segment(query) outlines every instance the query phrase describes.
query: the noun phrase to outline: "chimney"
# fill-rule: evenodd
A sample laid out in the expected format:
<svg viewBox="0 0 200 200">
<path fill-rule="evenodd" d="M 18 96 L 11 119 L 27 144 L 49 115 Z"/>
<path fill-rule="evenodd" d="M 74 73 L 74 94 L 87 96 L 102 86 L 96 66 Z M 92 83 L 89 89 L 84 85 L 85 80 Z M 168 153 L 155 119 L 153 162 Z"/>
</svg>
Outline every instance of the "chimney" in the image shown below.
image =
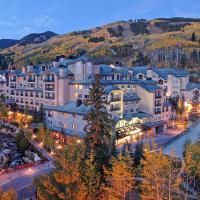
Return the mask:
<svg viewBox="0 0 200 200">
<path fill-rule="evenodd" d="M 59 75 L 60 77 L 64 77 L 65 73 L 64 72 L 64 68 L 65 67 L 61 66 L 59 68 Z"/>
</svg>

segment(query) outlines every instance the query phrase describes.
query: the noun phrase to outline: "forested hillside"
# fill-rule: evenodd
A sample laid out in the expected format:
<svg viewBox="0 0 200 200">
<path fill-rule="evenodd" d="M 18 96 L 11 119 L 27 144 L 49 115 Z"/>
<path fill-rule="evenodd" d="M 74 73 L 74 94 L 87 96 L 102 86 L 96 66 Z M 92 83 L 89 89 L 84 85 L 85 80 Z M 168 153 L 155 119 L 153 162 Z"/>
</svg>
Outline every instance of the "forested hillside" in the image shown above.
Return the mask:
<svg viewBox="0 0 200 200">
<path fill-rule="evenodd" d="M 8 66 L 13 67 L 19 67 L 23 64 L 48 62 L 53 59 L 58 55 L 65 55 L 66 57 L 73 58 L 84 54 L 88 55 L 90 59 L 97 63 L 116 63 L 129 66 L 140 65 L 163 66 L 174 66 L 187 68 L 193 72 L 200 72 L 200 19 L 178 18 L 162 19 L 149 20 L 142 19 L 133 21 L 133 20 L 117 22 L 88 30 L 73 32 L 64 35 L 53 37 L 44 42 L 34 44 L 30 43 L 18 44 L 9 48 L 3 49 L 0 52 L 0 64 L 3 69 Z"/>
</svg>

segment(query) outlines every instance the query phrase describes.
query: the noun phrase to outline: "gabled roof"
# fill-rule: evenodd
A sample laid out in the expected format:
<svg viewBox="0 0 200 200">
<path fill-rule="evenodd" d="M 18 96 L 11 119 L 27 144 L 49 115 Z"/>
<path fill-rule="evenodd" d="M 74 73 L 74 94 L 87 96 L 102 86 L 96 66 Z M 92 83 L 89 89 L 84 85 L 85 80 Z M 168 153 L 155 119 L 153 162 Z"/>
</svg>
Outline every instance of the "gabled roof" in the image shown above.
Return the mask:
<svg viewBox="0 0 200 200">
<path fill-rule="evenodd" d="M 117 87 L 118 86 L 111 85 L 109 85 L 104 88 L 104 93 L 107 94 L 108 94 L 115 90 L 120 90 L 118 91 L 122 90 Z"/>
<path fill-rule="evenodd" d="M 136 94 L 132 94 L 130 95 L 124 94 L 123 99 L 125 101 L 134 101 L 141 100 L 139 96 L 135 93 Z"/>
<path fill-rule="evenodd" d="M 67 113 L 74 113 L 80 115 L 86 115 L 88 113 L 89 109 L 89 107 L 84 105 L 84 103 L 83 103 L 79 106 L 77 106 L 76 102 L 72 101 L 62 106 L 50 106 L 44 105 L 44 109 L 49 110 L 57 111 Z"/>
<path fill-rule="evenodd" d="M 146 66 L 143 66 L 139 67 L 133 67 L 132 70 L 134 75 L 140 74 L 141 73 L 145 75 L 147 74 L 148 67 Z"/>
<path fill-rule="evenodd" d="M 130 73 L 132 73 L 131 69 L 130 69 L 127 67 L 121 67 L 113 66 L 113 67 L 109 65 L 101 64 L 100 67 L 100 74 L 105 75 L 111 75 L 115 73 L 118 73 L 123 76 L 126 76 Z"/>
<path fill-rule="evenodd" d="M 139 113 L 127 114 L 129 113 L 124 113 L 124 114 L 123 118 L 127 121 L 129 121 L 133 119 L 134 118 L 139 118 L 139 119 L 151 117 L 151 115 L 147 113 L 141 112 L 137 112 Z"/>
<path fill-rule="evenodd" d="M 140 86 L 147 91 L 153 93 L 158 89 L 160 89 L 160 87 L 156 85 L 156 82 L 152 80 L 143 80 L 139 81 L 139 86 Z"/>
<path fill-rule="evenodd" d="M 185 90 L 188 91 L 190 91 L 194 89 L 199 89 L 200 91 L 200 83 L 190 83 L 192 82 L 188 83 Z"/>
<path fill-rule="evenodd" d="M 170 67 L 172 68 L 152 68 L 152 72 L 153 71 L 159 75 L 159 77 L 164 78 L 162 79 L 167 80 L 168 76 L 168 75 L 172 75 L 176 77 L 185 77 L 189 76 L 189 75 L 188 71 L 183 69 L 178 69 L 174 68 Z"/>
</svg>

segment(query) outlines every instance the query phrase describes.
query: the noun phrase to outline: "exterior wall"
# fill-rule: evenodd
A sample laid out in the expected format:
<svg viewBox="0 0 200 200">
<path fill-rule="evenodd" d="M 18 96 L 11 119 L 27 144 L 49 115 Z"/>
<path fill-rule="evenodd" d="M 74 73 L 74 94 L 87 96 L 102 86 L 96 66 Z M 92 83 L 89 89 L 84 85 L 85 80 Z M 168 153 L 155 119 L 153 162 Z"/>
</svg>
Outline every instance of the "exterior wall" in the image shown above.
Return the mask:
<svg viewBox="0 0 200 200">
<path fill-rule="evenodd" d="M 53 126 L 65 129 L 70 129 L 74 131 L 81 132 L 85 132 L 84 130 L 85 124 L 86 126 L 86 121 L 83 120 L 83 118 L 84 116 L 76 114 L 71 113 L 67 113 L 56 111 L 45 111 L 46 115 L 46 123 L 49 127 Z"/>
<path fill-rule="evenodd" d="M 153 115 L 154 113 L 154 94 L 147 91 L 141 87 L 142 86 L 137 85 L 137 88 L 136 88 L 138 96 L 139 96 L 141 100 L 140 103 L 140 110 L 143 112 Z M 147 100 L 148 98 L 148 102 Z"/>
<path fill-rule="evenodd" d="M 139 110 L 139 100 L 135 101 L 124 101 L 123 103 L 123 107 L 124 113 L 133 114 L 133 113 L 137 113 Z"/>
<path fill-rule="evenodd" d="M 170 75 L 168 75 L 168 79 L 167 88 L 168 88 L 167 95 L 168 97 L 172 96 L 170 97 L 177 97 L 181 95 L 181 80 L 174 76 Z"/>
<path fill-rule="evenodd" d="M 115 90 L 117 91 L 113 91 L 109 94 L 108 95 L 108 102 L 110 102 L 108 106 L 107 105 L 108 112 L 112 114 L 112 117 L 118 116 L 119 117 L 123 117 L 123 91 L 121 91 Z"/>
<path fill-rule="evenodd" d="M 184 96 L 184 101 L 188 103 L 190 103 L 193 99 L 195 95 L 195 91 L 196 92 L 200 94 L 200 90 L 196 88 L 193 89 L 189 91 L 182 91 L 182 95 Z"/>
</svg>

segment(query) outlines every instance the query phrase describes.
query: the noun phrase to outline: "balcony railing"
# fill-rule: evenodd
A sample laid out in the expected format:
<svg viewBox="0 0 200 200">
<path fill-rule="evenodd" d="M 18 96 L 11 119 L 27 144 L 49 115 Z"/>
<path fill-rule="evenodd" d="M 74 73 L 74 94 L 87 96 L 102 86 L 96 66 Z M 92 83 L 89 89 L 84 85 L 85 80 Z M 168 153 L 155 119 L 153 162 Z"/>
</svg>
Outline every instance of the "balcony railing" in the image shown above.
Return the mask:
<svg viewBox="0 0 200 200">
<path fill-rule="evenodd" d="M 121 101 L 121 98 L 119 97 L 112 97 L 110 101 L 110 102 L 114 102 Z"/>
<path fill-rule="evenodd" d="M 113 107 L 115 108 L 110 108 L 110 111 L 120 111 L 122 109 L 119 107 Z"/>
<path fill-rule="evenodd" d="M 16 86 L 12 86 L 11 84 L 10 88 L 16 88 Z"/>
<path fill-rule="evenodd" d="M 35 82 L 35 79 L 28 79 L 28 82 Z"/>
<path fill-rule="evenodd" d="M 53 79 L 44 79 L 44 82 L 55 82 L 55 81 L 54 77 Z"/>
<path fill-rule="evenodd" d="M 46 91 L 55 91 L 55 88 L 45 88 Z"/>
<path fill-rule="evenodd" d="M 155 107 L 159 107 L 162 106 L 161 103 L 155 103 Z"/>
<path fill-rule="evenodd" d="M 47 96 L 45 96 L 45 99 L 50 99 L 51 100 L 55 99 L 55 97 Z"/>
<path fill-rule="evenodd" d="M 154 113 L 155 115 L 160 114 L 161 114 L 161 111 L 155 111 Z"/>
<path fill-rule="evenodd" d="M 163 97 L 160 95 L 155 95 L 155 99 L 159 99 Z"/>
</svg>

